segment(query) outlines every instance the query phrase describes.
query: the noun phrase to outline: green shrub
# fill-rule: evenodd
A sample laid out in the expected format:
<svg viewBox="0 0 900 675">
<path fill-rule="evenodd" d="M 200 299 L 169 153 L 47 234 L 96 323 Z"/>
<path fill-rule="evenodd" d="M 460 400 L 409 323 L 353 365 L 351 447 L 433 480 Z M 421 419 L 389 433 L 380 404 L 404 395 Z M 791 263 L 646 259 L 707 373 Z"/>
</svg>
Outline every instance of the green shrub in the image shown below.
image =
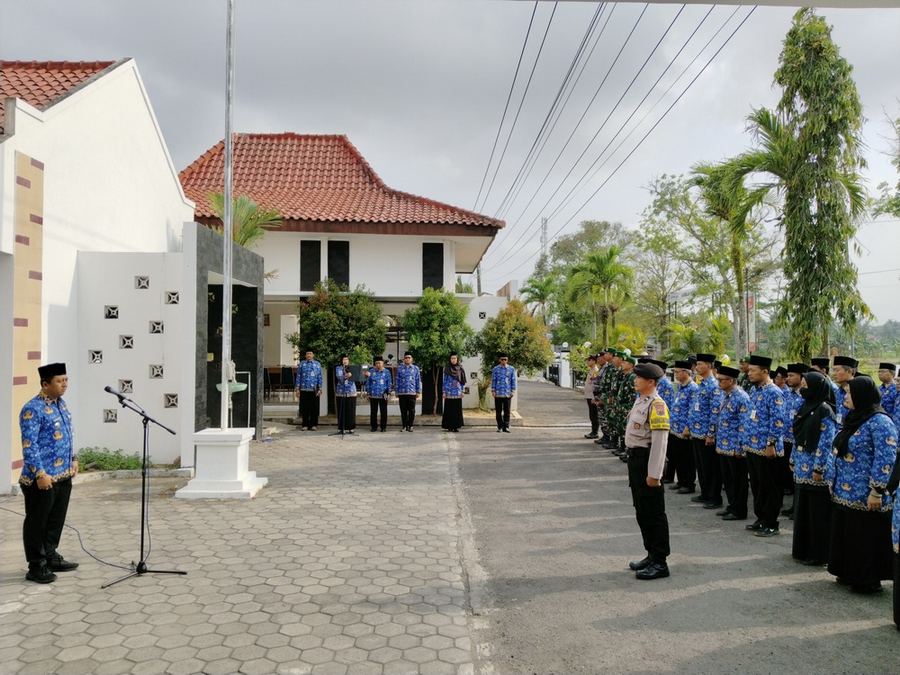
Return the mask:
<svg viewBox="0 0 900 675">
<path fill-rule="evenodd" d="M 136 452 L 127 456 L 122 449 L 111 451 L 107 448 L 81 448 L 78 453 L 79 465 L 79 470 L 96 470 L 101 471 L 124 470 L 140 470 L 142 466 L 142 456 Z"/>
</svg>

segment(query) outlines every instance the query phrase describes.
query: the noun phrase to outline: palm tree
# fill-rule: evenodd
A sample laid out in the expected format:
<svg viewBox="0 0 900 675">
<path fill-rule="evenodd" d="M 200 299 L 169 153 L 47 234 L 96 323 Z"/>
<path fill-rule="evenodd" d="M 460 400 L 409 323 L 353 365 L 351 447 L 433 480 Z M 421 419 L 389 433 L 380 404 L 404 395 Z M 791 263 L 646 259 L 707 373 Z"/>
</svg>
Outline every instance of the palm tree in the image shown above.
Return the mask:
<svg viewBox="0 0 900 675">
<path fill-rule="evenodd" d="M 262 207 L 246 195 L 238 195 L 233 198 L 232 218 L 233 228 L 233 240 L 240 245 L 249 248 L 254 248 L 264 236 L 267 230 L 280 228 L 283 220 L 277 209 L 267 209 Z M 224 220 L 224 196 L 222 192 L 211 192 L 207 197 L 220 220 Z"/>
<path fill-rule="evenodd" d="M 534 303 L 530 314 L 534 316 L 535 310 L 539 308 L 541 319 L 546 327 L 548 324 L 548 318 L 546 308 L 555 290 L 555 279 L 552 277 L 546 277 L 542 279 L 531 278 L 525 285 L 521 287 L 519 291 L 526 303 Z"/>
<path fill-rule="evenodd" d="M 640 327 L 628 324 L 622 323 L 613 331 L 614 341 L 616 345 L 630 349 L 632 354 L 641 354 L 646 352 L 648 337 L 647 333 Z"/>
<path fill-rule="evenodd" d="M 740 353 L 749 353 L 749 341 L 744 313 L 746 300 L 743 296 L 746 283 L 745 275 L 746 269 L 745 246 L 750 232 L 757 223 L 749 219 L 750 212 L 762 197 L 762 193 L 750 194 L 744 184 L 744 175 L 733 160 L 718 164 L 697 163 L 692 169 L 694 185 L 699 186 L 707 215 L 716 218 L 727 226 L 730 236 L 729 255 L 735 282 L 735 291 L 728 300 L 731 307 L 734 321 L 735 345 Z"/>
<path fill-rule="evenodd" d="M 576 304 L 589 303 L 592 311 L 593 333 L 596 337 L 598 318 L 602 327 L 602 342 L 608 344 L 609 322 L 614 316 L 622 301 L 627 295 L 627 290 L 634 276 L 631 268 L 619 261 L 622 251 L 621 247 L 614 245 L 603 251 L 588 253 L 581 264 L 576 265 L 572 268 L 568 286 L 568 299 Z"/>
</svg>

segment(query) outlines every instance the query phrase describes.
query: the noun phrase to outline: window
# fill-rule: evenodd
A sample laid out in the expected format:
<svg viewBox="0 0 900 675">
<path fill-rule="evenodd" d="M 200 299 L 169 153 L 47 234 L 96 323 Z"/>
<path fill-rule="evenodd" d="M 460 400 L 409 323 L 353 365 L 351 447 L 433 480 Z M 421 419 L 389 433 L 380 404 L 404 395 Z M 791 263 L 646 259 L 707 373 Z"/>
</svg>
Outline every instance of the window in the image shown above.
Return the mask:
<svg viewBox="0 0 900 675">
<path fill-rule="evenodd" d="M 427 288 L 440 289 L 444 286 L 444 257 L 443 244 L 439 243 L 423 243 L 422 258 L 423 282 L 423 290 Z"/>
<path fill-rule="evenodd" d="M 300 251 L 300 291 L 313 291 L 315 286 L 321 279 L 321 242 L 317 240 L 302 240 Z"/>
<path fill-rule="evenodd" d="M 350 281 L 349 272 L 349 241 L 328 241 L 328 277 L 341 285 L 345 285 L 349 286 Z"/>
</svg>

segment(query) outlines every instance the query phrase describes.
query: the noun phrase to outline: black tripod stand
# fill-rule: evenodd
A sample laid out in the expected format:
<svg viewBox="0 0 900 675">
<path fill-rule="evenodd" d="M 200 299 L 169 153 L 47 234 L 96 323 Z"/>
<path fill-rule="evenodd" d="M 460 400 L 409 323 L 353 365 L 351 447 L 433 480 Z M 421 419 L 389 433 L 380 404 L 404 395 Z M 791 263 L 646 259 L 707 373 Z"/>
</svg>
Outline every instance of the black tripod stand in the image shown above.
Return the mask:
<svg viewBox="0 0 900 675">
<path fill-rule="evenodd" d="M 105 584 L 100 587 L 105 588 L 130 578 L 148 573 L 176 574 L 187 575 L 186 571 L 168 570 L 150 570 L 147 566 L 145 551 L 145 534 L 149 526 L 149 484 L 148 480 L 149 462 L 149 423 L 152 422 L 175 436 L 176 432 L 147 415 L 145 411 L 133 401 L 120 393 L 107 386 L 104 390 L 117 396 L 122 407 L 131 410 L 136 413 L 142 418 L 143 431 L 141 518 L 140 556 L 138 564 L 133 563 L 135 571 Z"/>
</svg>

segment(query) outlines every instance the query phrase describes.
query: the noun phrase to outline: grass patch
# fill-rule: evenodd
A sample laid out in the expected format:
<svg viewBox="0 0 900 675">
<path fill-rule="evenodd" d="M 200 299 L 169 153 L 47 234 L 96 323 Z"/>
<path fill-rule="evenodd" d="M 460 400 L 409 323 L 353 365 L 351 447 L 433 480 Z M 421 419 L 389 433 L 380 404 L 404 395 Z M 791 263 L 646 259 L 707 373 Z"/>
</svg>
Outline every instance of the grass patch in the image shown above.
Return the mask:
<svg viewBox="0 0 900 675">
<path fill-rule="evenodd" d="M 142 466 L 142 458 L 140 452 L 126 455 L 122 449 L 114 451 L 104 448 L 92 447 L 94 448 L 83 448 L 78 451 L 79 467 L 80 471 L 104 471 L 127 470 L 140 470 Z"/>
</svg>

